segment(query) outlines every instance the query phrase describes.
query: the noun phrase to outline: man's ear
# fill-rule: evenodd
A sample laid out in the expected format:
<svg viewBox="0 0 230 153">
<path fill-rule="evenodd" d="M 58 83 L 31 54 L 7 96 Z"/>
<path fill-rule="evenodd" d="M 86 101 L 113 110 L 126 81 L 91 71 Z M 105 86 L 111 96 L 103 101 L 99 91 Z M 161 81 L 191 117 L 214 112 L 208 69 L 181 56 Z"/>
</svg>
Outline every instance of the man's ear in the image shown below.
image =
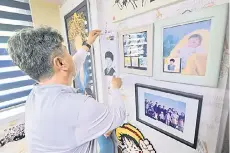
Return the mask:
<svg viewBox="0 0 230 153">
<path fill-rule="evenodd" d="M 68 65 L 66 61 L 62 58 L 60 57 L 55 57 L 53 60 L 54 69 L 55 68 L 59 70 L 67 71 L 68 69 Z"/>
</svg>

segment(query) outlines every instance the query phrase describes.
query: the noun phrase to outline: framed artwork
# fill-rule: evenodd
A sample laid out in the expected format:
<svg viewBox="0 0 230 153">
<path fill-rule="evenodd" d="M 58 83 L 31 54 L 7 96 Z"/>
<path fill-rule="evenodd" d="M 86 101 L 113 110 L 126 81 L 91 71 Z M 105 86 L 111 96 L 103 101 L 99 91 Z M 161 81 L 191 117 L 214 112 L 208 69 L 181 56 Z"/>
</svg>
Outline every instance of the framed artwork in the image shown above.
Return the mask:
<svg viewBox="0 0 230 153">
<path fill-rule="evenodd" d="M 209 8 L 207 8 L 200 11 L 191 13 L 160 21 L 155 24 L 155 35 L 154 52 L 154 69 L 153 67 L 154 78 L 158 80 L 198 85 L 205 86 L 216 87 L 218 83 L 218 80 L 222 56 L 225 33 L 226 23 L 227 17 L 228 5 L 222 5 Z M 224 29 L 220 31 L 219 29 Z"/>
<path fill-rule="evenodd" d="M 135 74 L 139 75 L 152 76 L 152 55 L 153 35 L 153 26 L 151 25 L 147 25 L 149 26 L 145 26 L 138 28 L 134 29 L 126 30 L 119 32 L 119 42 L 120 56 L 121 62 L 120 60 L 121 66 L 121 71 L 126 73 Z"/>
<path fill-rule="evenodd" d="M 85 0 L 63 18 L 65 18 L 65 21 L 66 29 L 68 44 L 68 46 L 70 54 L 73 55 L 77 52 L 77 50 L 81 48 L 83 42 L 87 37 L 89 30 L 89 22 L 87 6 L 87 1 Z M 95 80 L 94 61 L 92 52 L 93 48 L 92 48 L 90 52 L 88 54 L 82 68 L 74 81 L 74 86 L 78 91 L 79 93 L 83 93 L 87 92 L 87 94 L 93 94 L 93 97 L 96 97 L 96 87 Z"/>
<path fill-rule="evenodd" d="M 162 7 L 179 2 L 184 0 L 128 0 L 110 0 L 110 2 L 112 17 L 113 21 L 116 22 L 136 15 Z"/>
<path fill-rule="evenodd" d="M 193 148 L 196 148 L 199 128 L 200 118 L 203 96 L 188 93 L 162 88 L 140 84 L 135 84 L 136 108 L 136 120 L 164 134 Z"/>
</svg>

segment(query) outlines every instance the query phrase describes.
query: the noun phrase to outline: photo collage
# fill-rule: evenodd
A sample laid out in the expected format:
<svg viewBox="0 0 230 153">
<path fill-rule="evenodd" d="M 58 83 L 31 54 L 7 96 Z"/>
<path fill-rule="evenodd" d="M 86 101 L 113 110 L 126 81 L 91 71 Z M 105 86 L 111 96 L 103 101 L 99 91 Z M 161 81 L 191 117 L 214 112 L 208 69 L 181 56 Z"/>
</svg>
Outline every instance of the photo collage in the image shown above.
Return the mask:
<svg viewBox="0 0 230 153">
<path fill-rule="evenodd" d="M 176 26 L 167 28 L 164 28 L 163 33 L 163 53 L 164 57 L 163 62 L 163 72 L 170 73 L 179 73 L 183 75 L 188 75 L 205 76 L 206 70 L 208 52 L 209 36 L 211 25 L 211 20 L 207 20 L 203 21 L 197 22 Z"/>
<path fill-rule="evenodd" d="M 154 94 L 145 93 L 145 115 L 164 124 L 165 126 L 169 126 L 182 132 L 183 134 L 185 121 L 186 113 L 186 103 L 180 101 L 176 101 L 169 98 L 153 95 Z"/>
<path fill-rule="evenodd" d="M 124 67 L 141 70 L 147 70 L 147 31 L 145 31 L 141 32 L 135 33 L 123 35 L 123 39 L 124 57 Z"/>
</svg>

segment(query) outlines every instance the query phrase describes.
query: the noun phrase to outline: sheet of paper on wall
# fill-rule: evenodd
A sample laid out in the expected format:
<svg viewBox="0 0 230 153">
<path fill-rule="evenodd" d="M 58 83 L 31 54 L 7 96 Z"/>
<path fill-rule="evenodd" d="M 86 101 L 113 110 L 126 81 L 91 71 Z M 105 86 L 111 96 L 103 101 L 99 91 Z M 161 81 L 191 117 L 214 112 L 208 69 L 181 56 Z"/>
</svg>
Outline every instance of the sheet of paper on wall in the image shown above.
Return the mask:
<svg viewBox="0 0 230 153">
<path fill-rule="evenodd" d="M 110 5 L 112 13 L 112 20 L 115 22 L 126 19 L 126 18 L 134 16 L 151 10 L 166 6 L 167 5 L 173 4 L 177 2 L 184 1 L 182 0 L 128 0 L 110 0 Z"/>
<path fill-rule="evenodd" d="M 103 72 L 105 76 L 110 76 L 110 77 L 119 75 L 118 74 L 118 64 L 117 59 L 119 51 L 118 48 L 117 33 L 114 31 L 109 31 L 105 30 L 105 31 L 101 36 L 100 42 L 101 44 L 101 52 L 103 68 Z"/>
</svg>

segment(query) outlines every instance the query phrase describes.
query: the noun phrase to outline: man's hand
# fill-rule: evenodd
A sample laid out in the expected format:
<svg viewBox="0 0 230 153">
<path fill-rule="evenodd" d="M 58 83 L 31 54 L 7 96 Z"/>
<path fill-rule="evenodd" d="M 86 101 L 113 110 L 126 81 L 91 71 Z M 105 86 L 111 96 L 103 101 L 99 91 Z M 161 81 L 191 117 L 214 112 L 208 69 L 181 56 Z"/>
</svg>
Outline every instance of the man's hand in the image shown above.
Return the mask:
<svg viewBox="0 0 230 153">
<path fill-rule="evenodd" d="M 105 134 L 104 135 L 106 138 L 110 136 L 112 133 L 112 131 L 110 131 Z"/>
<path fill-rule="evenodd" d="M 87 42 L 89 45 L 92 45 L 98 36 L 100 35 L 101 31 L 102 30 L 93 30 L 89 32 L 89 34 Z"/>
<path fill-rule="evenodd" d="M 114 75 L 111 82 L 111 87 L 114 89 L 120 89 L 122 85 L 122 83 L 121 78 L 116 78 Z"/>
</svg>

